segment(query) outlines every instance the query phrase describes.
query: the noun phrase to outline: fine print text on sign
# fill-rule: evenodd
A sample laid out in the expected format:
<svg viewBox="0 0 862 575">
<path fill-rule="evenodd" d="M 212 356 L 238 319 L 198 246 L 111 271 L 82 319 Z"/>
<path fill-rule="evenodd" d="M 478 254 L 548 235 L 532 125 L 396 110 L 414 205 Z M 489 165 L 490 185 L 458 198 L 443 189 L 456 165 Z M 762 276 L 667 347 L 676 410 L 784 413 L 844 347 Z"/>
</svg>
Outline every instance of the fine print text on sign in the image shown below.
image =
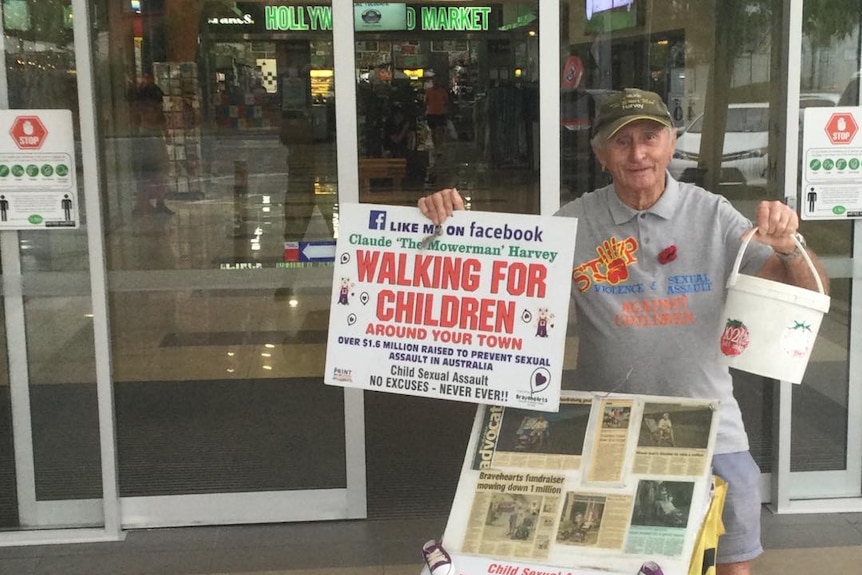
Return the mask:
<svg viewBox="0 0 862 575">
<path fill-rule="evenodd" d="M 464 211 L 454 213 L 439 230 L 415 208 L 343 203 L 334 272 L 325 375 L 326 384 L 427 397 L 556 411 L 558 407 L 577 220 L 571 219 Z"/>
</svg>

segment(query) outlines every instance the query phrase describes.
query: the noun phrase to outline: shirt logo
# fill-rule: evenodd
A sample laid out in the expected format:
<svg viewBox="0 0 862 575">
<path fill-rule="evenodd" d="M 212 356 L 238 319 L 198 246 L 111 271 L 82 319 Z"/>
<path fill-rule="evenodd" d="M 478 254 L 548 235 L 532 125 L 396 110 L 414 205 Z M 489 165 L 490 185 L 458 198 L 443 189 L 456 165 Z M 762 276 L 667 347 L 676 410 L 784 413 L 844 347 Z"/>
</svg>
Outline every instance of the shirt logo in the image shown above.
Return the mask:
<svg viewBox="0 0 862 575">
<path fill-rule="evenodd" d="M 614 286 L 626 281 L 629 277 L 628 267 L 637 262 L 636 253 L 639 247 L 637 240 L 633 237 L 629 237 L 623 240 L 618 240 L 614 235 L 596 247 L 597 257 L 581 264 L 572 270 L 572 279 L 580 293 L 585 292 L 595 283 Z"/>
</svg>

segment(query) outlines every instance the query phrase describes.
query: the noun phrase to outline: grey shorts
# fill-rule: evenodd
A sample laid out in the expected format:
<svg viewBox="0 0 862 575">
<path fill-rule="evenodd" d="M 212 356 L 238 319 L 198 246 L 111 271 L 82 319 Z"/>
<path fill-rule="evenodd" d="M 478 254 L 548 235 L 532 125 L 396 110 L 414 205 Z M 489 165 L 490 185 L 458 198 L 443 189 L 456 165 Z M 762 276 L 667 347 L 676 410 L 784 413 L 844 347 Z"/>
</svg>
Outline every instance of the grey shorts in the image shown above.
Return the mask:
<svg viewBox="0 0 862 575">
<path fill-rule="evenodd" d="M 713 473 L 728 482 L 728 490 L 722 517 L 726 533 L 719 538 L 716 563 L 730 563 L 753 560 L 763 552 L 760 537 L 761 509 L 760 486 L 760 470 L 749 451 L 717 455 L 713 456 Z"/>
</svg>

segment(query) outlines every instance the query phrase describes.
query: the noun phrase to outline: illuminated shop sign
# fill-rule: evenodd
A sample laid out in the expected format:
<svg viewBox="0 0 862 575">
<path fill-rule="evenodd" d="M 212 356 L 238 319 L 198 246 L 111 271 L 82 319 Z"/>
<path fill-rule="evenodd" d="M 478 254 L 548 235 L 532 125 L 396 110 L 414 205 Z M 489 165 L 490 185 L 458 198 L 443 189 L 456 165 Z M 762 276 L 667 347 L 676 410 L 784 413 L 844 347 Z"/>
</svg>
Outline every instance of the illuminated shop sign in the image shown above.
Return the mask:
<svg viewBox="0 0 862 575">
<path fill-rule="evenodd" d="M 489 27 L 489 16 L 492 9 L 488 7 L 440 7 L 421 7 L 420 12 L 421 17 L 420 24 L 420 29 L 424 31 L 487 31 Z M 415 29 L 415 20 L 409 30 Z M 410 13 L 408 11 L 408 22 Z M 413 15 L 415 19 L 415 10 Z"/>
<path fill-rule="evenodd" d="M 229 25 L 253 25 L 255 22 L 254 17 L 250 14 L 246 13 L 241 16 L 219 17 L 211 17 L 207 19 L 207 23 L 211 25 L 222 25 L 220 26 Z"/>
<path fill-rule="evenodd" d="M 331 8 L 327 6 L 285 6 L 265 6 L 264 18 L 266 31 L 330 31 L 332 26 Z"/>
<path fill-rule="evenodd" d="M 455 31 L 478 32 L 499 29 L 501 10 L 492 6 L 439 6 L 410 5 L 399 3 L 363 3 L 354 5 L 354 28 L 356 32 L 399 31 Z M 239 2 L 237 6 L 237 14 L 213 15 L 207 18 L 207 24 L 214 30 L 222 31 L 242 28 L 244 32 L 332 31 L 331 6 L 299 5 L 263 5 Z"/>
</svg>

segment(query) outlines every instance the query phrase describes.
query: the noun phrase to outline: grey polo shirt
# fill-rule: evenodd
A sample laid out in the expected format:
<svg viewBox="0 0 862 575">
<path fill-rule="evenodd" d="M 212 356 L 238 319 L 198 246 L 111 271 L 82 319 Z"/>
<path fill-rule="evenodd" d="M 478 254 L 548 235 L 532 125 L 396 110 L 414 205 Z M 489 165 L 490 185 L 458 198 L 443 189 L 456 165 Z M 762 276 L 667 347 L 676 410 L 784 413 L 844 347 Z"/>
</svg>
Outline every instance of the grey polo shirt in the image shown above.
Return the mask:
<svg viewBox="0 0 862 575">
<path fill-rule="evenodd" d="M 737 402 L 733 396 L 732 381 L 728 368 L 718 362 L 719 330 L 728 277 L 745 231 L 753 225 L 724 198 L 690 184 L 676 182 L 668 173 L 665 192 L 655 205 L 641 212 L 622 204 L 611 185 L 587 194 L 562 207 L 556 215 L 579 218 L 572 276 L 572 296 L 576 304 L 579 347 L 575 381 L 564 384 L 575 389 L 716 399 L 722 403 L 716 454 L 748 450 L 748 441 Z M 747 248 L 740 272 L 754 275 L 772 254 L 772 248 L 753 240 Z"/>
</svg>

